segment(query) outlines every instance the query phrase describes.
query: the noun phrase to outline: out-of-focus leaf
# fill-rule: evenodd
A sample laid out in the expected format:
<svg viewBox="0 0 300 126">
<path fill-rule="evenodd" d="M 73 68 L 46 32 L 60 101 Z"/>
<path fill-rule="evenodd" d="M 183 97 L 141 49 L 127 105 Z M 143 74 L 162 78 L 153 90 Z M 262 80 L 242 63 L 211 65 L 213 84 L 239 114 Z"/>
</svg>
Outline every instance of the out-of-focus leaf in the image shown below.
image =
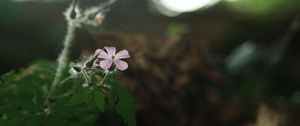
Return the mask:
<svg viewBox="0 0 300 126">
<path fill-rule="evenodd" d="M 99 90 L 95 89 L 94 92 L 94 98 L 97 106 L 100 111 L 103 112 L 104 111 L 105 103 L 103 93 L 102 94 L 101 90 Z"/>
<path fill-rule="evenodd" d="M 116 105 L 116 109 L 117 111 L 129 126 L 135 126 L 136 124 L 135 106 L 134 102 L 134 98 L 132 97 L 128 91 L 120 82 L 116 81 L 111 81 L 111 90 L 110 95 L 112 102 L 112 103 Z"/>
<path fill-rule="evenodd" d="M 231 1 L 226 4 L 230 7 L 228 8 L 232 10 L 235 12 L 243 15 L 244 16 L 255 18 L 272 19 L 273 19 L 280 16 L 284 16 L 293 11 L 299 6 L 300 2 L 299 0 L 270 0 L 266 1 L 260 0 L 228 0 L 226 1 Z"/>
<path fill-rule="evenodd" d="M 3 82 L 0 86 L 0 114 L 4 115 L 8 122 L 14 122 L 10 125 L 20 125 L 20 123 L 27 123 L 27 119 L 30 126 L 39 125 L 40 124 L 33 124 L 38 121 L 33 121 L 29 122 L 34 118 L 27 118 L 37 113 L 42 113 L 43 111 L 44 94 L 45 92 L 42 87 L 46 85 L 50 84 L 53 77 L 54 69 L 52 71 L 54 64 L 44 61 L 39 61 L 26 69 L 21 70 L 18 72 L 11 72 L 5 75 L 1 78 Z M 39 116 L 33 117 L 38 120 Z"/>
<path fill-rule="evenodd" d="M 0 119 L 0 122 L 1 126 L 12 126 L 11 122 L 7 120 L 3 119 Z"/>
<path fill-rule="evenodd" d="M 175 38 L 179 38 L 180 37 L 184 35 L 182 34 L 184 34 L 188 31 L 188 27 L 184 24 L 174 23 L 170 25 L 169 25 L 166 31 L 167 36 Z"/>
<path fill-rule="evenodd" d="M 7 124 L 13 126 L 23 124 L 33 126 L 39 126 L 45 120 L 45 110 L 50 106 L 45 106 L 45 102 L 47 97 L 48 92 L 54 78 L 56 69 L 55 63 L 44 61 L 38 61 L 29 67 L 18 72 L 11 72 L 1 77 L 0 91 L 0 118 L 4 126 Z M 80 126 L 84 125 L 89 126 L 93 126 L 96 122 L 99 111 L 94 110 L 99 109 L 103 113 L 105 109 L 105 102 L 103 93 L 97 85 L 100 77 L 92 76 L 92 82 L 89 87 L 82 88 L 83 78 L 76 78 L 69 80 L 64 83 L 59 85 L 59 89 L 54 91 L 51 108 L 46 117 L 47 125 L 52 126 L 60 125 L 69 126 Z M 127 123 L 131 126 L 135 126 L 135 110 L 133 98 L 126 89 L 118 81 L 113 81 L 111 92 L 112 99 L 116 105 L 116 110 Z M 66 78 L 70 75 L 64 73 L 62 78 Z M 108 80 L 114 79 L 111 75 Z M 64 95 L 69 93 L 73 95 Z M 107 84 L 111 85 L 108 81 Z M 1 116 L 5 116 L 5 118 L 1 117 Z"/>
<path fill-rule="evenodd" d="M 50 118 L 47 122 L 47 126 L 81 126 L 86 124 L 78 123 L 78 119 L 77 121 L 69 121 L 64 118 L 61 118 L 54 117 Z"/>
<path fill-rule="evenodd" d="M 80 87 L 76 90 L 75 91 L 75 92 L 72 97 L 70 101 L 69 100 L 69 105 L 77 105 L 82 104 L 91 105 L 91 102 L 92 104 L 94 100 L 93 97 L 94 97 L 93 94 L 92 90 L 91 90 L 87 88 Z"/>
</svg>

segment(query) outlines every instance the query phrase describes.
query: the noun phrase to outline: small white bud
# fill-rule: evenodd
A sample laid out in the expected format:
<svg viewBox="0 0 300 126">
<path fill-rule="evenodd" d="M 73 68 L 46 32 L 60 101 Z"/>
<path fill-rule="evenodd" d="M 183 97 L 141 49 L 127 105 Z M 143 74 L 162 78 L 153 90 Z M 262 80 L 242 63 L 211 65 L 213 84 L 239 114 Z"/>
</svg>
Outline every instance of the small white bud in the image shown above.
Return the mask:
<svg viewBox="0 0 300 126">
<path fill-rule="evenodd" d="M 85 66 L 80 63 L 73 63 L 73 61 L 70 65 L 70 69 L 69 72 L 72 76 L 76 76 L 80 73 L 81 73 L 84 67 Z"/>
<path fill-rule="evenodd" d="M 66 20 L 69 21 L 75 21 L 81 17 L 82 15 L 80 10 L 78 6 L 76 5 L 73 9 L 73 5 L 70 5 L 69 9 L 68 7 L 67 10 L 63 13 L 64 15 Z"/>
<path fill-rule="evenodd" d="M 87 25 L 96 26 L 98 26 L 102 24 L 104 19 L 104 15 L 103 12 L 99 11 L 99 8 L 95 7 L 87 9 L 84 13 L 84 17 L 81 21 L 81 23 L 83 23 Z"/>
</svg>

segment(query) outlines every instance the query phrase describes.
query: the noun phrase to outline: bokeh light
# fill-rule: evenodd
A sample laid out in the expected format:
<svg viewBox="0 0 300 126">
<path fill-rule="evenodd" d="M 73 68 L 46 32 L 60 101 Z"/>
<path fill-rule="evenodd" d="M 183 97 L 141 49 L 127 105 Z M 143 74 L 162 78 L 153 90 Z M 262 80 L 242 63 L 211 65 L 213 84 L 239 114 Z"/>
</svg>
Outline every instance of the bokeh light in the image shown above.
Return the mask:
<svg viewBox="0 0 300 126">
<path fill-rule="evenodd" d="M 213 5 L 214 5 L 220 1 L 221 0 L 153 0 L 158 11 L 163 14 L 169 16 L 176 16 L 182 13 L 191 12 L 196 11 L 202 8 L 209 7 Z"/>
</svg>

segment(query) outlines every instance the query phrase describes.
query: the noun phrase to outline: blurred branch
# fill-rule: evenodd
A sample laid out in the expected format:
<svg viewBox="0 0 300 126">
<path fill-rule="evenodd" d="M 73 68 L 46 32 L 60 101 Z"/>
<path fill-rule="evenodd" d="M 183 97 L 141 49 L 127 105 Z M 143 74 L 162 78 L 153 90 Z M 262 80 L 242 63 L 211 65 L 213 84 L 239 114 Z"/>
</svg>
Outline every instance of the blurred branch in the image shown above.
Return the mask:
<svg viewBox="0 0 300 126">
<path fill-rule="evenodd" d="M 298 31 L 300 27 L 300 8 L 299 8 L 296 14 L 292 20 L 288 30 L 286 32 L 284 36 L 280 38 L 278 42 L 275 45 L 274 51 L 273 49 L 272 52 L 274 52 L 270 55 L 272 55 L 269 63 L 272 65 L 277 64 L 282 58 L 282 57 L 285 53 L 287 48 L 290 43 L 291 39 L 295 36 Z"/>
</svg>

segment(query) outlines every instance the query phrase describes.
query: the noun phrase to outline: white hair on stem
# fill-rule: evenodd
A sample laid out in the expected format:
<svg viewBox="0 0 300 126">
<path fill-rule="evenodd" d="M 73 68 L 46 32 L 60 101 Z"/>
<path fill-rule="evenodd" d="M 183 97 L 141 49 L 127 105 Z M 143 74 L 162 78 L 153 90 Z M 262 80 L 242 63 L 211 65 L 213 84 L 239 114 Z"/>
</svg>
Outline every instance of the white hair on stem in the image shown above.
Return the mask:
<svg viewBox="0 0 300 126">
<path fill-rule="evenodd" d="M 64 45 L 64 47 L 58 58 L 58 65 L 54 81 L 53 80 L 52 86 L 50 90 L 53 90 L 59 82 L 61 79 L 63 71 L 66 67 L 67 66 L 67 62 L 69 53 L 72 43 L 72 42 L 74 38 L 74 34 L 76 29 L 76 25 L 75 22 L 69 22 L 68 25 L 67 32 L 65 36 Z"/>
<path fill-rule="evenodd" d="M 72 4 L 71 5 L 64 14 L 65 17 L 68 24 L 67 28 L 67 32 L 65 36 L 65 38 L 63 42 L 64 47 L 63 47 L 62 51 L 59 55 L 58 60 L 58 65 L 55 76 L 54 81 L 53 81 L 51 86 L 49 92 L 47 92 L 47 99 L 45 102 L 45 104 L 49 104 L 49 100 L 52 96 L 57 86 L 60 82 L 62 78 L 63 73 L 67 65 L 68 57 L 70 49 L 72 45 L 72 41 L 73 41 L 76 29 L 76 27 L 80 27 L 80 24 L 85 22 L 81 22 L 84 17 L 80 14 L 80 10 L 77 5 L 78 0 L 73 0 Z M 117 0 L 111 0 L 107 2 L 109 3 L 107 4 L 103 4 L 106 6 L 110 6 Z M 75 12 L 75 16 L 74 14 Z"/>
</svg>

